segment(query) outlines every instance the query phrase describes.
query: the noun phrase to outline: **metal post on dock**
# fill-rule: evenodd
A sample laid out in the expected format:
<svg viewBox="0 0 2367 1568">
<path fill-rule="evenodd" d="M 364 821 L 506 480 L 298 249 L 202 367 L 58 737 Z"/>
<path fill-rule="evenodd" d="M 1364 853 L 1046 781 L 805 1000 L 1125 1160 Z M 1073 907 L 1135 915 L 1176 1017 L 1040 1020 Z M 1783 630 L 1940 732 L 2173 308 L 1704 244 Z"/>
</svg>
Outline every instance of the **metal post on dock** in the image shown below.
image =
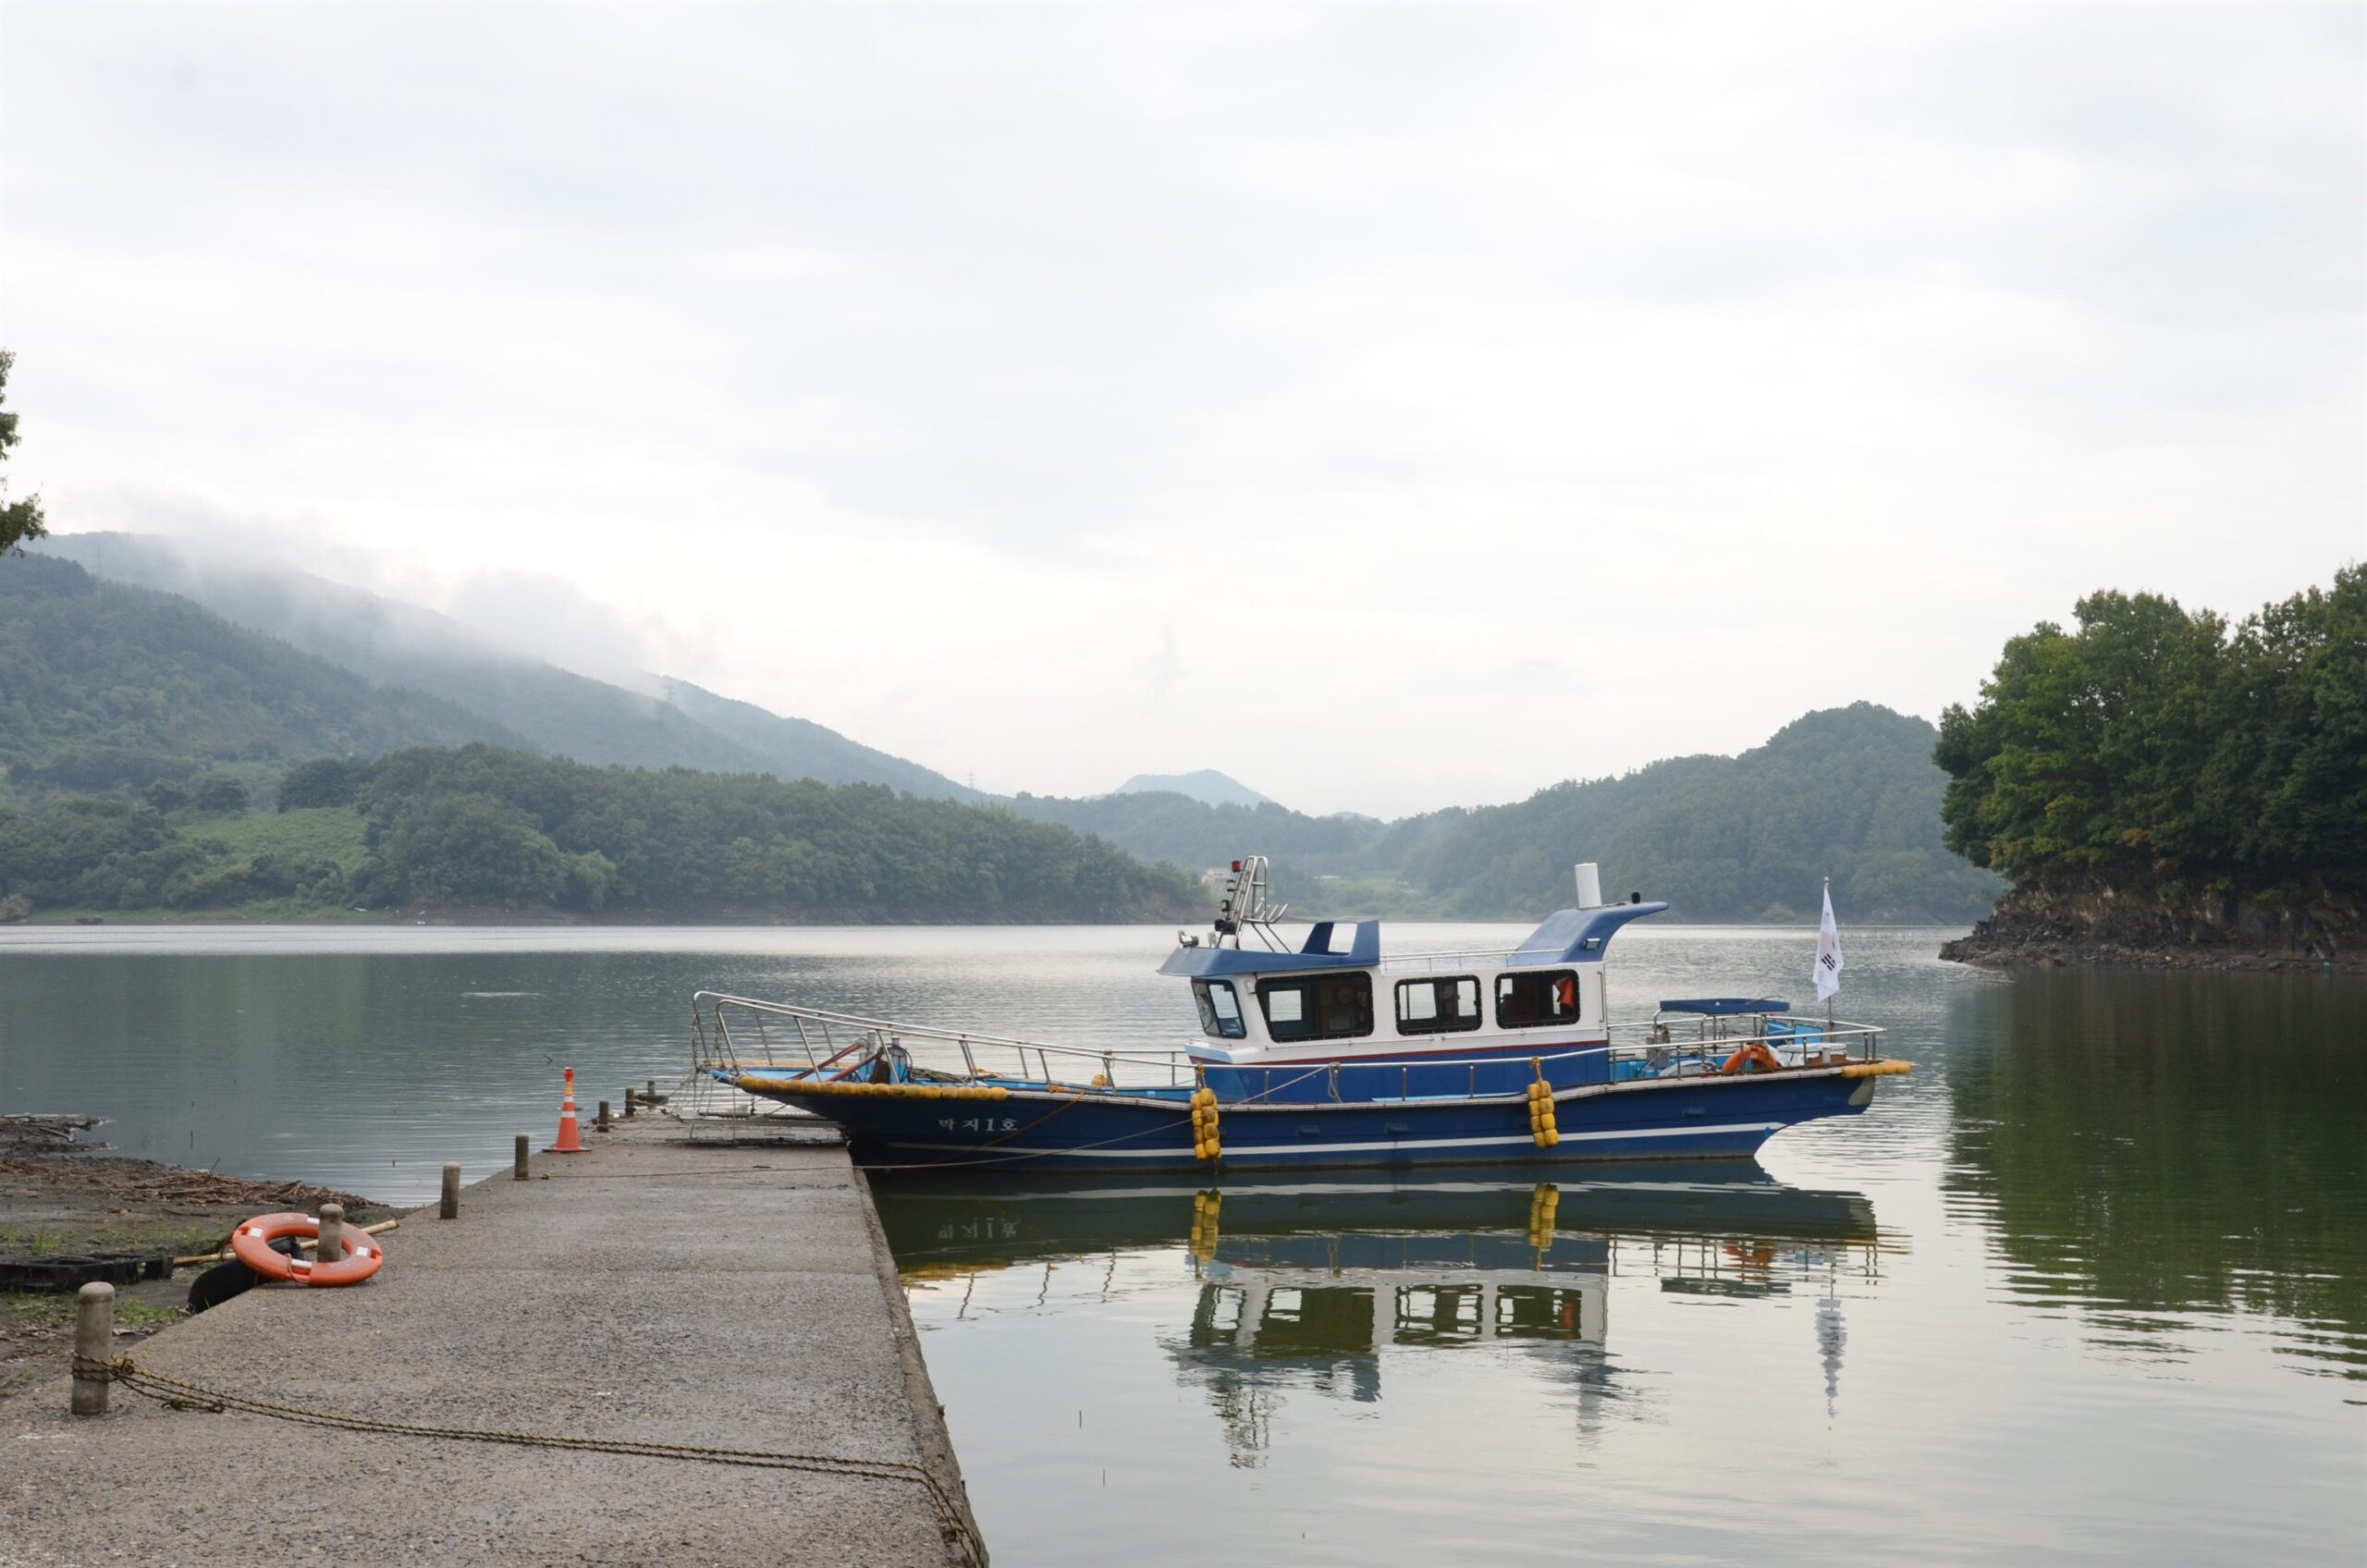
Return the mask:
<svg viewBox="0 0 2367 1568">
<path fill-rule="evenodd" d="M 521 1182 L 529 1179 L 529 1160 L 530 1140 L 528 1133 L 521 1133 L 516 1135 L 513 1171 L 514 1179 Z"/>
<path fill-rule="evenodd" d="M 73 1353 L 75 1364 L 69 1397 L 69 1411 L 76 1415 L 104 1415 L 107 1407 L 109 1380 L 104 1373 L 86 1373 L 84 1368 L 98 1366 L 108 1359 L 113 1334 L 116 1295 L 115 1286 L 104 1281 L 83 1284 L 79 1292 Z"/>
<path fill-rule="evenodd" d="M 442 1168 L 439 1218 L 445 1219 L 456 1219 L 459 1215 L 461 1166 L 457 1162 L 446 1162 Z"/>
<path fill-rule="evenodd" d="M 321 1206 L 315 1255 L 317 1263 L 325 1265 L 342 1261 L 346 1256 L 342 1237 L 344 1212 L 342 1204 L 325 1203 Z"/>
<path fill-rule="evenodd" d="M 603 1099 L 597 1102 L 595 1123 L 596 1130 L 603 1132 L 610 1130 L 611 1117 L 609 1101 Z"/>
</svg>

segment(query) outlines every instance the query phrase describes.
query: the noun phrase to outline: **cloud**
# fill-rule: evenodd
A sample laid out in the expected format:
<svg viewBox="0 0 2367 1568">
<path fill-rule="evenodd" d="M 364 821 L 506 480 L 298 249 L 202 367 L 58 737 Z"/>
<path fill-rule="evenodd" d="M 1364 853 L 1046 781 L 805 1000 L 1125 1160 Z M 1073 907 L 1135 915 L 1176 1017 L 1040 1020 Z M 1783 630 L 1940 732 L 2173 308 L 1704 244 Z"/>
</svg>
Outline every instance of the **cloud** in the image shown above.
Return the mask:
<svg viewBox="0 0 2367 1568">
<path fill-rule="evenodd" d="M 2367 543 L 2367 161 L 2356 113 L 2367 25 L 2354 6 L 1526 7 L 53 7 L 13 6 L 0 99 L 20 473 L 67 528 L 178 503 L 272 521 L 290 552 L 352 549 L 590 657 L 615 651 L 1006 787 L 1085 791 L 1162 759 L 1257 776 L 1282 799 L 1383 812 L 1518 793 L 1551 778 L 1756 741 L 1811 703 L 1870 697 L 1925 714 L 1969 693 L 2003 639 L 2102 583 L 2157 587 L 2237 612 L 2324 577 Z M 1380 709 L 1455 715 L 1466 743 L 1407 753 Z"/>
</svg>

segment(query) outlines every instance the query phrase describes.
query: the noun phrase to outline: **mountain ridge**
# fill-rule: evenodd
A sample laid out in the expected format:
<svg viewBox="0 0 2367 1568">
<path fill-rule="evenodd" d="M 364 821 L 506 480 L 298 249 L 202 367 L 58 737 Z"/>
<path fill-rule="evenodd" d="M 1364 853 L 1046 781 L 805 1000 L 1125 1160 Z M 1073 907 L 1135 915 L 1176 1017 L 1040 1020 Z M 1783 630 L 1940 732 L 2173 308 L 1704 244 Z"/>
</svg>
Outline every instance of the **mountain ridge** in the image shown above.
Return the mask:
<svg viewBox="0 0 2367 1568">
<path fill-rule="evenodd" d="M 407 689 L 374 685 L 332 662 L 247 630 L 181 596 L 97 578 L 71 561 L 29 555 L 0 566 L 0 763 L 14 784 L 96 791 L 188 778 L 202 770 L 227 772 L 251 787 L 279 768 L 314 756 L 381 752 L 419 744 L 518 743 L 509 731 L 442 699 Z"/>
<path fill-rule="evenodd" d="M 877 782 L 936 798 L 975 801 L 985 797 L 917 764 L 869 748 L 812 721 L 780 716 L 672 678 L 652 677 L 655 692 L 642 692 L 495 646 L 450 618 L 412 604 L 293 570 L 236 566 L 201 572 L 170 544 L 144 535 L 90 533 L 52 535 L 37 552 L 77 562 L 98 577 L 186 597 L 240 626 L 330 661 L 376 684 L 422 692 L 477 715 L 523 749 L 593 764 L 757 773 L 835 782 Z"/>
</svg>

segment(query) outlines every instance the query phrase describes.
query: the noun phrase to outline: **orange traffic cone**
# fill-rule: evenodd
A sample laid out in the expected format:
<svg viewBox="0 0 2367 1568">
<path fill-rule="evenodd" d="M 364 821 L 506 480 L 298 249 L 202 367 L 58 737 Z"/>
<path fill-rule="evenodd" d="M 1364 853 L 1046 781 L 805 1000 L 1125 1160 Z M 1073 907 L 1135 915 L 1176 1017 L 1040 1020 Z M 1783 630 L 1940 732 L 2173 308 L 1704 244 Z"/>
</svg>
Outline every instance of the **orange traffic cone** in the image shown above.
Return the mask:
<svg viewBox="0 0 2367 1568">
<path fill-rule="evenodd" d="M 586 1152 L 579 1134 L 578 1121 L 573 1093 L 573 1071 L 570 1067 L 565 1070 L 565 1086 L 557 1143 L 544 1152 L 556 1153 L 569 1153 Z"/>
</svg>

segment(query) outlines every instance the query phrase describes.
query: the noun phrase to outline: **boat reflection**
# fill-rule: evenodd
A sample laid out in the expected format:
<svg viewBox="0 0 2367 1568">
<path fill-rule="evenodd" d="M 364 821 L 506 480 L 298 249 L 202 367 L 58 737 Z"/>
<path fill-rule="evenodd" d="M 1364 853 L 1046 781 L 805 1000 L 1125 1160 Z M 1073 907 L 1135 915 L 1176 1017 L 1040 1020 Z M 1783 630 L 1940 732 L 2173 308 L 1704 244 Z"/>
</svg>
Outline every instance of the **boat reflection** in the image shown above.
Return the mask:
<svg viewBox="0 0 2367 1568">
<path fill-rule="evenodd" d="M 1604 1403 L 1623 1394 L 1606 1348 L 1613 1281 L 1631 1279 L 1662 1293 L 1756 1299 L 1808 1289 L 1819 1293 L 1815 1340 L 1830 1396 L 1837 1390 L 1844 1329 L 1836 1281 L 1879 1278 L 1883 1255 L 1894 1248 L 1861 1194 L 1788 1187 L 1748 1164 L 1592 1169 L 1584 1182 L 1532 1180 L 1501 1167 L 1393 1179 L 1380 1173 L 1228 1182 L 1217 1189 L 1165 1184 L 1085 1185 L 1046 1177 L 970 1181 L 874 1179 L 882 1221 L 908 1282 L 955 1284 L 987 1272 L 1041 1266 L 1047 1272 L 1081 1258 L 1105 1258 L 1111 1281 L 1129 1255 L 1168 1253 L 1192 1270 L 1197 1286 L 1189 1318 L 1159 1336 L 1182 1383 L 1202 1390 L 1225 1427 L 1235 1465 L 1261 1464 L 1278 1400 L 1291 1388 L 1366 1403 L 1380 1399 L 1385 1366 L 1398 1357 L 1484 1348 L 1531 1358 L 1531 1370 L 1573 1395 L 1581 1431 L 1596 1426 Z"/>
</svg>

